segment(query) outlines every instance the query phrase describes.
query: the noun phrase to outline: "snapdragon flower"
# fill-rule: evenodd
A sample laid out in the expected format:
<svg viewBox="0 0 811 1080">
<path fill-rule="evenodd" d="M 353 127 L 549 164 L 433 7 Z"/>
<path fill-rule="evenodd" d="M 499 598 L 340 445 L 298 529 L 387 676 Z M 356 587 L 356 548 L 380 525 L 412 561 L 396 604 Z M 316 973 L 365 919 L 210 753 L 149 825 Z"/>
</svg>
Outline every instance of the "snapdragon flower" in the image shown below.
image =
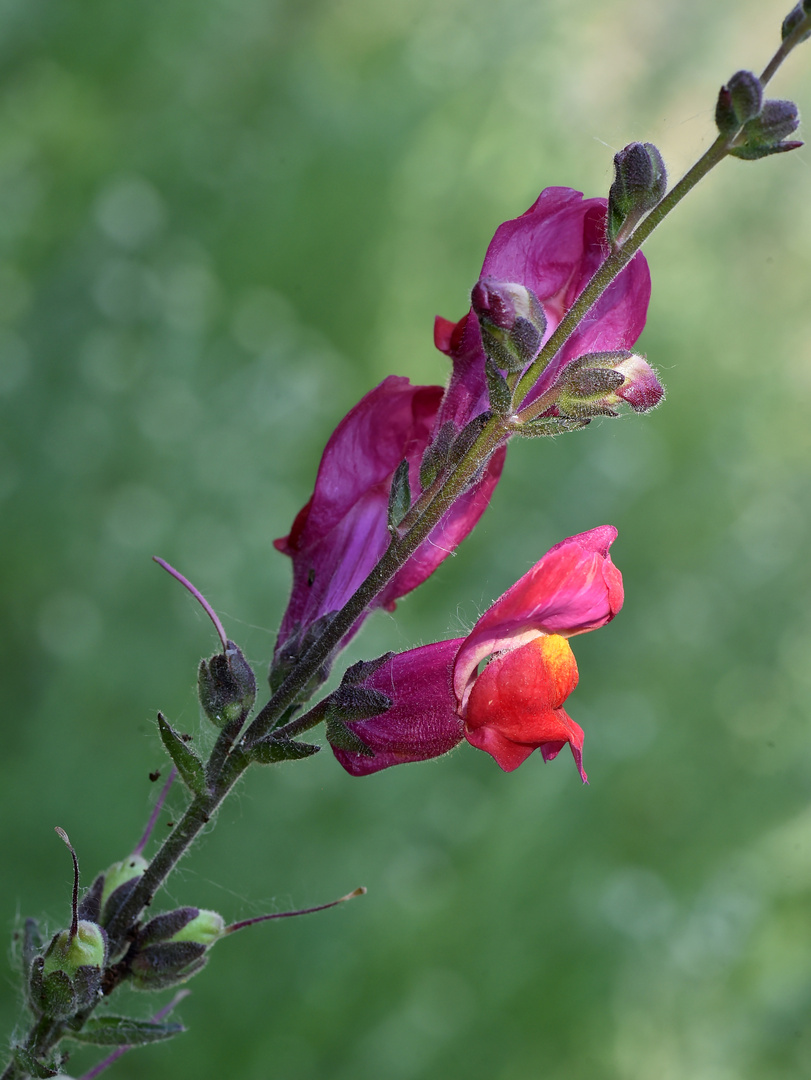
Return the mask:
<svg viewBox="0 0 811 1080">
<path fill-rule="evenodd" d="M 345 726 L 367 746 L 368 754 L 333 745 L 335 757 L 354 776 L 366 775 L 396 764 L 429 759 L 447 752 L 463 740 L 491 755 L 505 772 L 515 770 L 536 748 L 548 762 L 568 744 L 584 783 L 587 779 L 582 763 L 583 732 L 562 706 L 578 682 L 577 666 L 567 638 L 602 627 L 616 615 L 623 603 L 622 577 L 608 554 L 617 532 L 612 526 L 603 526 L 569 538 L 554 546 L 484 613 L 467 636 L 431 644 L 390 656 L 375 669 L 364 685 L 389 697 L 390 708 L 369 719 L 347 722 Z M 479 672 L 479 665 L 490 656 L 490 662 Z"/>
</svg>

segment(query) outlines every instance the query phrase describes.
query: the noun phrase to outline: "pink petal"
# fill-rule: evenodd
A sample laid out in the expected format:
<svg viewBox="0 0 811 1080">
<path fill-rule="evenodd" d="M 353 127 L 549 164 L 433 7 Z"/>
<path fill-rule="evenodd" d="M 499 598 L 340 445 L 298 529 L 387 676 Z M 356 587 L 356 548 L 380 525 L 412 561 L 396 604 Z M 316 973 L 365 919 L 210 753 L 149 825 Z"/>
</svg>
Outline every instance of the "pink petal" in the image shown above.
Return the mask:
<svg viewBox="0 0 811 1080">
<path fill-rule="evenodd" d="M 347 771 L 356 776 L 367 775 L 398 764 L 429 759 L 447 753 L 463 739 L 463 724 L 456 711 L 456 702 L 451 685 L 452 662 L 462 639 L 453 639 L 425 646 L 392 656 L 363 684 L 388 696 L 392 701 L 391 709 L 376 717 L 347 723 L 347 727 L 361 738 L 375 753 L 374 758 L 333 747 L 334 756 Z"/>
<path fill-rule="evenodd" d="M 617 534 L 613 526 L 603 526 L 567 539 L 551 548 L 538 563 L 498 599 L 478 621 L 460 649 L 454 668 L 454 689 L 463 712 L 479 663 L 488 656 L 506 649 L 516 649 L 542 634 L 557 634 L 568 637 L 601 627 L 612 619 L 622 607 L 623 591 L 621 575 L 611 561 L 608 550 Z"/>
<path fill-rule="evenodd" d="M 290 556 L 293 562 L 293 586 L 290 601 L 280 629 L 279 642 L 283 644 L 292 633 L 307 627 L 323 615 L 344 605 L 385 551 L 390 539 L 386 527 L 389 491 L 394 471 L 405 456 L 411 463 L 415 481 L 422 455 L 429 442 L 442 394 L 441 388 L 412 386 L 405 378 L 390 376 L 368 394 L 341 421 L 325 446 L 312 497 L 296 518 L 289 535 L 275 542 L 277 549 Z M 412 577 L 410 589 L 419 583 Z"/>
<path fill-rule="evenodd" d="M 496 232 L 485 257 L 481 277 L 521 284 L 534 291 L 542 303 L 547 319 L 547 339 L 608 254 L 604 238 L 606 200 L 599 198 L 584 200 L 581 193 L 567 188 L 547 188 L 522 216 L 503 223 Z M 639 252 L 602 296 L 580 328 L 544 372 L 529 400 L 540 395 L 553 383 L 562 368 L 575 357 L 591 351 L 631 348 L 644 326 L 650 294 L 650 277 L 645 258 Z M 439 424 L 451 418 L 460 426 L 487 407 L 483 349 L 477 318 L 469 318 L 455 326 L 443 319 L 434 334 L 438 347 L 452 357 L 454 365 L 448 392 L 441 408 Z"/>
</svg>

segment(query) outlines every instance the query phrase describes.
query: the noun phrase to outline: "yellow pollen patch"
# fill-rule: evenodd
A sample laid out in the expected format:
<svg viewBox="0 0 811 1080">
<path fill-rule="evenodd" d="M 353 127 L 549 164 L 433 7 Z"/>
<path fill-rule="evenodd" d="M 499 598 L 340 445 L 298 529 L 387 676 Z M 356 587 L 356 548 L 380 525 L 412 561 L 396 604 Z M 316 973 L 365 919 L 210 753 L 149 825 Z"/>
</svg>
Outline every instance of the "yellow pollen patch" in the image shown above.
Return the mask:
<svg viewBox="0 0 811 1080">
<path fill-rule="evenodd" d="M 542 636 L 531 643 L 538 649 L 541 654 L 551 682 L 555 688 L 556 703 L 552 707 L 560 707 L 578 683 L 578 671 L 576 661 L 567 639 L 556 634 Z"/>
</svg>

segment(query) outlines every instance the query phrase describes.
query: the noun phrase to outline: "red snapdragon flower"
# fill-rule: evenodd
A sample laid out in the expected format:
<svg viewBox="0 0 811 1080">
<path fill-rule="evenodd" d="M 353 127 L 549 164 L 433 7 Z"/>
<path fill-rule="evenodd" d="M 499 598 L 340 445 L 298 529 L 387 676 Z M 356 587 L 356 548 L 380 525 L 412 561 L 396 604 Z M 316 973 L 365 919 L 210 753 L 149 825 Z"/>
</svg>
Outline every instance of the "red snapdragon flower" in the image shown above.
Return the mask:
<svg viewBox="0 0 811 1080">
<path fill-rule="evenodd" d="M 365 396 L 338 425 L 326 445 L 318 471 L 313 495 L 297 516 L 288 535 L 274 542 L 274 546 L 293 560 L 293 587 L 277 641 L 277 652 L 292 638 L 301 641 L 316 621 L 344 606 L 385 552 L 390 539 L 387 527 L 389 494 L 395 470 L 405 458 L 409 464 L 411 490 L 418 493 L 420 463 L 434 431 L 443 391 L 439 386 L 412 386 L 405 377 L 390 376 Z M 503 467 L 504 448 L 492 457 L 481 479 L 457 500 L 428 537 L 373 602 L 373 606 L 393 610 L 396 600 L 421 584 L 472 530 L 487 506 Z M 360 626 L 363 615 L 343 641 L 344 645 Z"/>
<path fill-rule="evenodd" d="M 546 188 L 526 213 L 499 226 L 487 250 L 478 285 L 514 283 L 531 290 L 541 303 L 546 322 L 541 344 L 546 341 L 609 253 L 605 238 L 606 198 L 583 199 L 582 193 L 563 187 Z M 609 286 L 563 348 L 542 373 L 527 404 L 550 388 L 567 364 L 586 353 L 631 349 L 644 327 L 650 295 L 650 275 L 645 257 L 639 252 Z M 456 324 L 438 316 L 435 323 L 435 346 L 452 358 L 453 370 L 438 422 L 453 420 L 459 427 L 488 407 L 484 352 L 478 318 L 472 310 Z M 630 390 L 627 400 L 637 408 Z M 646 403 L 652 399 L 648 389 Z"/>
<path fill-rule="evenodd" d="M 566 539 L 549 550 L 543 558 L 485 612 L 466 638 L 444 641 L 390 656 L 364 684 L 390 698 L 392 706 L 380 715 L 345 725 L 374 753 L 368 756 L 332 746 L 337 759 L 352 775 L 365 775 L 394 765 L 439 756 L 464 739 L 490 754 L 506 772 L 515 769 L 537 748 L 548 762 L 568 743 L 583 781 L 587 778 L 582 766 L 583 731 L 562 708 L 579 679 L 568 638 L 603 626 L 617 614 L 623 603 L 622 579 L 608 553 L 617 531 L 608 525 Z M 479 664 L 488 657 L 493 657 L 479 674 Z"/>
</svg>

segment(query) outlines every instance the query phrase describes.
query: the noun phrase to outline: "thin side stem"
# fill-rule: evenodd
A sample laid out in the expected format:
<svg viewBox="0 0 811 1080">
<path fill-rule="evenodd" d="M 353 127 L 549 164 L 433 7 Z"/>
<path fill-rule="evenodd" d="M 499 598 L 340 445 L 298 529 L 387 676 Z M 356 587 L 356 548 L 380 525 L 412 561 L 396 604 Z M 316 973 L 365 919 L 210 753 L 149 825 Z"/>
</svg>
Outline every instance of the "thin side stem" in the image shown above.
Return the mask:
<svg viewBox="0 0 811 1080">
<path fill-rule="evenodd" d="M 141 856 L 153 831 L 163 807 L 166 799 L 174 781 L 177 776 L 177 770 L 173 765 L 163 787 L 142 836 L 132 854 L 137 856 Z"/>
</svg>

